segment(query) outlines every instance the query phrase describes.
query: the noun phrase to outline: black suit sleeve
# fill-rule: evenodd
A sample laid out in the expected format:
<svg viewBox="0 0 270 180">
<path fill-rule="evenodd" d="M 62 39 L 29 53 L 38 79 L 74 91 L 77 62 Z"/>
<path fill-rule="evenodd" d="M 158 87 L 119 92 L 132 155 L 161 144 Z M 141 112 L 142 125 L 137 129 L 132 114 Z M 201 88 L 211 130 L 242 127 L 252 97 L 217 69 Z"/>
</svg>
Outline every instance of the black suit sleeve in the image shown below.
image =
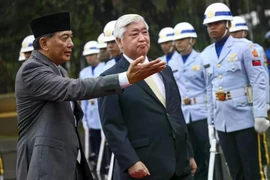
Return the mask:
<svg viewBox="0 0 270 180">
<path fill-rule="evenodd" d="M 134 164 L 140 160 L 131 144 L 128 138 L 128 134 L 127 129 L 122 113 L 119 101 L 119 96 L 117 95 L 110 95 L 112 96 L 108 96 L 100 98 L 99 99 L 99 111 L 102 127 L 107 140 L 111 149 L 118 161 L 118 163 L 120 167 L 123 171 L 127 171 L 129 167 L 130 167 Z"/>
<path fill-rule="evenodd" d="M 185 131 L 187 135 L 187 142 L 188 154 L 189 158 L 194 158 L 194 154 L 192 144 L 191 146 L 191 142 L 189 136 L 189 135 L 185 121 L 180 123 L 184 126 Z M 174 85 L 174 87 L 175 85 L 178 90 L 178 86 L 172 72 L 171 68 L 168 66 L 167 66 L 169 70 L 172 81 L 173 79 Z M 179 90 L 178 93 L 179 91 L 178 96 L 179 100 L 181 103 L 181 98 Z M 180 119 L 185 120 L 183 115 L 182 110 L 180 113 L 182 117 L 182 118 Z"/>
</svg>

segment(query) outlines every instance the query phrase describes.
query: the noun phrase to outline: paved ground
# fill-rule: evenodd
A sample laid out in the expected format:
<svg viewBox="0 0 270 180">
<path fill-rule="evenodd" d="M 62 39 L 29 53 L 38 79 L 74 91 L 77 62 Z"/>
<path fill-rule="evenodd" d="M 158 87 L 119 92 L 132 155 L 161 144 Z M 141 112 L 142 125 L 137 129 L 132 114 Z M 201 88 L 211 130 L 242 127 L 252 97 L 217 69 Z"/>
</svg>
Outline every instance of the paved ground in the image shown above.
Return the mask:
<svg viewBox="0 0 270 180">
<path fill-rule="evenodd" d="M 5 180 L 16 180 L 15 175 L 16 156 L 16 146 L 17 138 L 15 137 L 0 137 L 0 151 L 3 152 L 3 158 L 5 169 L 5 177 L 4 175 Z M 268 147 L 270 144 L 270 132 L 269 130 L 267 134 L 268 138 Z M 268 177 L 270 177 L 270 174 L 268 170 Z M 223 171 L 226 171 L 226 169 L 224 166 Z M 225 180 L 230 180 L 226 178 Z M 83 139 L 83 136 L 82 137 Z"/>
</svg>

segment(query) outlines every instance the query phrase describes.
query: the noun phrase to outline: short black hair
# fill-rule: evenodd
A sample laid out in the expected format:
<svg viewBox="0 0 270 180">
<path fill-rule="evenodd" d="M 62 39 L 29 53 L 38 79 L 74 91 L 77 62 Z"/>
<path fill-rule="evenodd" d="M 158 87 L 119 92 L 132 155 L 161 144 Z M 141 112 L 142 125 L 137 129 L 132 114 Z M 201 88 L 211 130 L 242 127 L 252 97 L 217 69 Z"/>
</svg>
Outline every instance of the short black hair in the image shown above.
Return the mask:
<svg viewBox="0 0 270 180">
<path fill-rule="evenodd" d="M 35 38 L 35 40 L 33 42 L 33 46 L 34 50 L 38 50 L 42 48 L 41 47 L 39 43 L 40 38 L 44 37 L 48 37 L 49 38 L 53 37 L 55 33 L 48 33 L 50 34 L 43 35 L 37 38 Z"/>
</svg>

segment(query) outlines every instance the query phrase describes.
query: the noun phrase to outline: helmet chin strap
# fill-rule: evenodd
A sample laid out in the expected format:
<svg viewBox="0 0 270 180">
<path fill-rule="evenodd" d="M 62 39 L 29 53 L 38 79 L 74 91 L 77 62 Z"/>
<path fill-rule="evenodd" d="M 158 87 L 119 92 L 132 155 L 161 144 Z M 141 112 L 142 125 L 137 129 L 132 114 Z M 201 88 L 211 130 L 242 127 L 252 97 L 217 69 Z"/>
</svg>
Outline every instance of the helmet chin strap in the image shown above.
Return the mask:
<svg viewBox="0 0 270 180">
<path fill-rule="evenodd" d="M 175 41 L 172 41 L 172 45 L 169 50 L 169 54 L 170 53 L 173 51 L 175 43 Z"/>
<path fill-rule="evenodd" d="M 221 38 L 217 39 L 216 41 L 222 40 L 227 34 L 227 33 L 229 29 L 229 21 L 226 21 L 226 29 L 224 33 Z"/>
<path fill-rule="evenodd" d="M 182 51 L 182 53 L 184 53 L 188 51 L 191 47 L 192 42 L 192 38 L 190 38 L 189 44 L 187 48 Z"/>
<path fill-rule="evenodd" d="M 245 38 L 245 31 L 242 31 L 242 38 Z"/>
</svg>

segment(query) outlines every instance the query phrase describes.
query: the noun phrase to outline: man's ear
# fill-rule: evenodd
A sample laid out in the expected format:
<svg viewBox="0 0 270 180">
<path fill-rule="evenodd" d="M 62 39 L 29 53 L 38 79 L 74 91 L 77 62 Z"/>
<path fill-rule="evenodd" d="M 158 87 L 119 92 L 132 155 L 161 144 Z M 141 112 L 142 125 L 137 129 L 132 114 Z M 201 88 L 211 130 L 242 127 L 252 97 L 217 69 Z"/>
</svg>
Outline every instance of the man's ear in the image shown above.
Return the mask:
<svg viewBox="0 0 270 180">
<path fill-rule="evenodd" d="M 48 51 L 48 41 L 47 43 L 48 39 L 49 38 L 41 37 L 39 41 L 39 42 L 41 49 L 44 49 L 42 50 Z"/>
<path fill-rule="evenodd" d="M 121 51 L 123 48 L 123 44 L 121 39 L 120 38 L 116 38 L 116 41 Z"/>
<path fill-rule="evenodd" d="M 196 42 L 196 38 L 192 38 L 192 46 L 194 46 Z"/>
</svg>

